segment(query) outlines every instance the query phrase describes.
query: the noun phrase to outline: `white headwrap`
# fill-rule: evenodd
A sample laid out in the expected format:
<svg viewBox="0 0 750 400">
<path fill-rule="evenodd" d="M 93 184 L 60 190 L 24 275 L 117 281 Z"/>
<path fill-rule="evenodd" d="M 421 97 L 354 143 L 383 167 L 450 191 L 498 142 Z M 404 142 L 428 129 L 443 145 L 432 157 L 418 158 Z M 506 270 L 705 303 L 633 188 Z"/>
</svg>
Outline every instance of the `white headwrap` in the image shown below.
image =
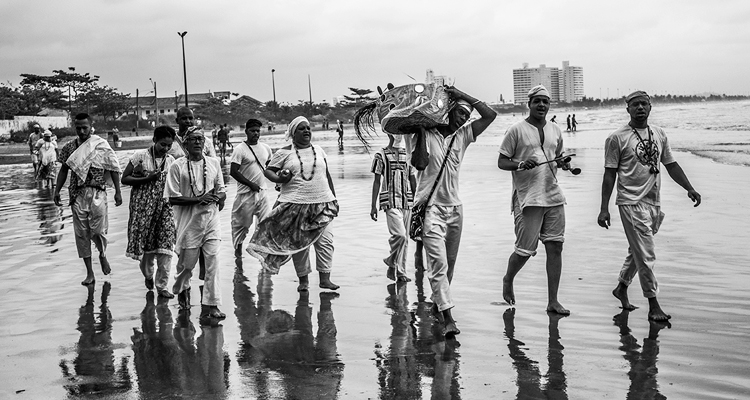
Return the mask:
<svg viewBox="0 0 750 400">
<path fill-rule="evenodd" d="M 287 141 L 292 139 L 297 128 L 299 124 L 303 122 L 307 122 L 309 125 L 309 121 L 303 116 L 298 116 L 289 123 L 285 136 L 285 140 L 287 140 Z"/>
<path fill-rule="evenodd" d="M 470 114 L 472 113 L 474 108 L 473 107 L 469 102 L 463 99 L 456 100 L 456 104 L 454 108 L 457 107 L 461 107 L 465 109 Z"/>
<path fill-rule="evenodd" d="M 531 99 L 532 97 L 539 96 L 546 96 L 547 98 L 551 98 L 549 91 L 542 85 L 538 85 L 534 87 L 528 92 L 528 98 Z"/>
</svg>

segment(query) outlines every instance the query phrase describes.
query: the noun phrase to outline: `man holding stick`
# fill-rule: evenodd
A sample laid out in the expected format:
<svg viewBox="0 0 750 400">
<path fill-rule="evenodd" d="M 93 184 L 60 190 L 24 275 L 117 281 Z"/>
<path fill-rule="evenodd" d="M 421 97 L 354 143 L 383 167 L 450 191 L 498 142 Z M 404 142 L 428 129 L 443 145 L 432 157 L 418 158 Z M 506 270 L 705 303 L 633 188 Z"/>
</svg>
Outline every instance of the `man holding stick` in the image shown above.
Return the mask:
<svg viewBox="0 0 750 400">
<path fill-rule="evenodd" d="M 536 252 L 539 240 L 544 244 L 547 257 L 546 264 L 548 291 L 548 300 L 547 311 L 567 316 L 571 312 L 564 308 L 557 298 L 562 266 L 562 255 L 565 225 L 565 214 L 564 210 L 565 198 L 556 178 L 557 168 L 570 169 L 566 160 L 554 161 L 563 154 L 563 140 L 561 131 L 557 124 L 547 123 L 546 117 L 550 104 L 550 94 L 544 86 L 538 85 L 530 90 L 528 94 L 529 116 L 524 120 L 515 124 L 508 129 L 499 151 L 498 168 L 512 172 L 513 184 L 512 203 L 511 207 L 514 216 L 516 239 L 514 252 L 510 255 L 506 274 L 503 279 L 503 298 L 509 305 L 515 305 L 513 282 L 516 275 Z"/>
</svg>

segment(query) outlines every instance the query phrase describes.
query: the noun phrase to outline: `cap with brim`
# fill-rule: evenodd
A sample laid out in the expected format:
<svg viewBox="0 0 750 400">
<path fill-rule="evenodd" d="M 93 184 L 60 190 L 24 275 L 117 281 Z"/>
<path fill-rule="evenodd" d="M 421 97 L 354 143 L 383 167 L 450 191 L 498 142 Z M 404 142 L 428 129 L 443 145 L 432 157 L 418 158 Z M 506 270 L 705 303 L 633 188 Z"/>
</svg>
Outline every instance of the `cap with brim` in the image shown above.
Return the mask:
<svg viewBox="0 0 750 400">
<path fill-rule="evenodd" d="M 549 91 L 542 85 L 538 85 L 534 87 L 528 92 L 528 98 L 530 99 L 537 96 L 544 96 L 548 98 L 550 98 L 551 97 Z"/>
</svg>

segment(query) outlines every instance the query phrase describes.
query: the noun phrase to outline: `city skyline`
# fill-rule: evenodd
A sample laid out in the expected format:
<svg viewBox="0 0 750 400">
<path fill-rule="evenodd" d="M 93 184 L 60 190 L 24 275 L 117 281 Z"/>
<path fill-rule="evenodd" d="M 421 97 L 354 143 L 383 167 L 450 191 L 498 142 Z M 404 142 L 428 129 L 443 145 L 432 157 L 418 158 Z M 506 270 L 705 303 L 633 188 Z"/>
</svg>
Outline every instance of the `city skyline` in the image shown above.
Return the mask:
<svg viewBox="0 0 750 400">
<path fill-rule="evenodd" d="M 182 92 L 182 63 L 179 31 L 189 31 L 184 39 L 190 93 L 229 89 L 265 101 L 272 100 L 272 68 L 279 102 L 295 103 L 309 100 L 308 79 L 310 75 L 313 101 L 322 102 L 349 93 L 348 87 L 372 89 L 390 82 L 397 85 L 423 80 L 426 68 L 454 79 L 457 87 L 490 102 L 513 97 L 512 70 L 523 63 L 551 65 L 565 59 L 586 68 L 585 96 L 597 98 L 620 97 L 637 88 L 653 93 L 685 95 L 705 92 L 750 95 L 750 83 L 742 73 L 750 64 L 750 56 L 745 50 L 750 42 L 750 3 L 730 0 L 717 7 L 698 1 L 667 1 L 650 4 L 646 14 L 641 8 L 587 1 L 534 3 L 534 13 L 529 13 L 529 3 L 478 1 L 467 7 L 454 7 L 450 2 L 424 4 L 387 1 L 375 9 L 355 2 L 245 2 L 230 0 L 217 7 L 196 1 L 150 3 L 143 0 L 96 1 L 72 0 L 63 8 L 50 1 L 13 1 L 0 3 L 0 12 L 11 17 L 0 28 L 0 51 L 3 55 L 0 80 L 17 85 L 23 73 L 49 75 L 54 70 L 74 66 L 79 71 L 100 75 L 102 82 L 134 97 L 136 89 L 148 92 L 150 77 L 159 82 L 160 93 Z"/>
</svg>

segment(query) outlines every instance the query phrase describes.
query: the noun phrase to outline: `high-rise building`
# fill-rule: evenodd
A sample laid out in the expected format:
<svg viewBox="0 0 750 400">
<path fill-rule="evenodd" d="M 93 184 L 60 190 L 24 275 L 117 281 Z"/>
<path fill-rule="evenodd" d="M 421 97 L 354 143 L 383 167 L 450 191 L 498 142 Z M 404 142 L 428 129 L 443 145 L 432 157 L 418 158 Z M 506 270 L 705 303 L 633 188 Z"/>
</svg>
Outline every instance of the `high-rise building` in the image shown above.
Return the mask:
<svg viewBox="0 0 750 400">
<path fill-rule="evenodd" d="M 442 75 L 435 75 L 433 70 L 432 69 L 428 69 L 427 68 L 426 73 L 425 83 L 433 83 L 437 85 L 437 86 L 441 86 L 445 84 L 446 80 L 446 76 Z"/>
<path fill-rule="evenodd" d="M 570 102 L 580 100 L 583 96 L 583 71 L 582 67 L 569 66 L 569 61 L 564 61 L 562 70 L 555 67 L 547 67 L 543 63 L 537 68 L 529 68 L 528 63 L 524 63 L 522 69 L 513 69 L 514 95 L 514 103 L 519 104 L 525 104 L 528 100 L 527 93 L 533 87 L 540 84 L 544 85 L 550 92 L 551 102 Z"/>
</svg>

